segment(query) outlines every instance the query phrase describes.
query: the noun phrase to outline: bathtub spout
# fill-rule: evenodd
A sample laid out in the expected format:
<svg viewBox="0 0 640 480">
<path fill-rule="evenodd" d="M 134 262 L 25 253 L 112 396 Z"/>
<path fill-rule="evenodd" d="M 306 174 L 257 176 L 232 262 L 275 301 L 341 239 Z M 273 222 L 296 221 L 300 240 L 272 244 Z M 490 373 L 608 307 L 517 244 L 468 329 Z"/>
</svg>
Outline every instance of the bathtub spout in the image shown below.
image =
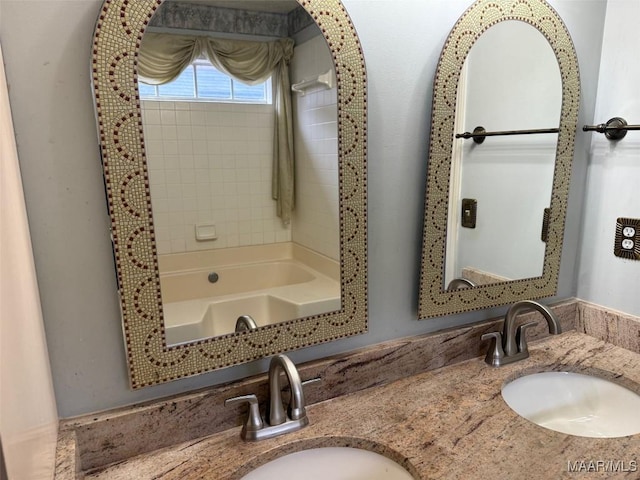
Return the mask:
<svg viewBox="0 0 640 480">
<path fill-rule="evenodd" d="M 257 329 L 258 327 L 254 319 L 249 315 L 243 315 L 237 318 L 235 328 L 235 332 L 251 331 Z"/>
<path fill-rule="evenodd" d="M 446 292 L 452 292 L 456 290 L 473 287 L 477 286 L 475 283 L 468 279 L 461 277 L 459 278 L 455 278 L 451 280 L 447 287 Z"/>
</svg>

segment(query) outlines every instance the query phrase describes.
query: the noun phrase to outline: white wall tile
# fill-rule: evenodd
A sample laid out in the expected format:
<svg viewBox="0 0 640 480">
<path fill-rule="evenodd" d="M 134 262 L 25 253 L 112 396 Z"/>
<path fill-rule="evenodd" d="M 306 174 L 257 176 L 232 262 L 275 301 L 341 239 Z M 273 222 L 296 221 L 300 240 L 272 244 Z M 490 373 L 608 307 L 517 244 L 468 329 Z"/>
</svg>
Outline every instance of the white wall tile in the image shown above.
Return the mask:
<svg viewBox="0 0 640 480">
<path fill-rule="evenodd" d="M 290 228 L 284 226 L 275 214 L 274 203 L 270 194 L 273 116 L 272 105 L 240 105 L 204 102 L 157 102 L 143 101 L 143 117 L 154 215 L 164 215 L 156 224 L 157 247 L 160 254 L 185 252 L 187 248 L 195 250 L 291 240 Z M 215 223 L 219 239 L 212 241 L 199 242 L 195 240 L 195 221 Z M 277 239 L 276 232 L 282 233 Z"/>
<path fill-rule="evenodd" d="M 292 221 L 292 237 L 293 241 L 337 260 L 339 256 L 338 173 L 337 116 L 336 89 L 326 90 L 321 88 L 311 90 L 305 96 L 297 95 L 293 96 L 294 126 L 294 135 L 296 158 L 296 207 Z M 292 63 L 292 82 L 300 81 L 325 72 L 332 67 L 330 54 L 322 37 L 317 37 L 296 47 Z"/>
<path fill-rule="evenodd" d="M 173 102 L 163 102 L 162 109 L 161 107 L 160 113 L 161 123 L 164 125 L 176 125 L 176 116 L 175 111 L 173 108 Z"/>
</svg>

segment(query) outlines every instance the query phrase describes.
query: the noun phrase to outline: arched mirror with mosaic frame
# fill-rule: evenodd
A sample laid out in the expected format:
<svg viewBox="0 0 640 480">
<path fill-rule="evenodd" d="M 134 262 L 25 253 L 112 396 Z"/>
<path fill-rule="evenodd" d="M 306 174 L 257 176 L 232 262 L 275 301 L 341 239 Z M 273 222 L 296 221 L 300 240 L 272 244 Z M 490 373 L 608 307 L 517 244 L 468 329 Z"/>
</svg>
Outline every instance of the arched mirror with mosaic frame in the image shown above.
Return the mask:
<svg viewBox="0 0 640 480">
<path fill-rule="evenodd" d="M 366 83 L 364 59 L 356 31 L 340 0 L 297 0 L 319 27 L 331 52 L 337 81 L 338 115 L 340 273 L 341 306 L 340 310 L 261 327 L 255 330 L 229 334 L 177 345 L 167 346 L 164 326 L 157 253 L 137 79 L 137 57 L 143 35 L 153 15 L 165 0 L 104 0 L 96 25 L 92 53 L 92 79 L 114 254 L 130 383 L 136 389 L 254 360 L 278 353 L 367 332 L 366 103 Z"/>
<path fill-rule="evenodd" d="M 435 75 L 423 237 L 418 313 L 420 319 L 459 313 L 512 303 L 518 300 L 548 297 L 556 293 L 560 264 L 578 113 L 580 84 L 577 59 L 573 43 L 566 27 L 557 12 L 543 0 L 477 0 L 462 16 L 454 26 L 445 43 Z M 492 26 L 504 21 L 518 21 L 527 23 L 539 31 L 549 43 L 558 62 L 562 84 L 562 101 L 551 196 L 547 239 L 541 276 L 493 283 L 450 291 L 445 288 L 445 260 L 453 146 L 459 83 L 465 60 L 479 37 Z"/>
</svg>

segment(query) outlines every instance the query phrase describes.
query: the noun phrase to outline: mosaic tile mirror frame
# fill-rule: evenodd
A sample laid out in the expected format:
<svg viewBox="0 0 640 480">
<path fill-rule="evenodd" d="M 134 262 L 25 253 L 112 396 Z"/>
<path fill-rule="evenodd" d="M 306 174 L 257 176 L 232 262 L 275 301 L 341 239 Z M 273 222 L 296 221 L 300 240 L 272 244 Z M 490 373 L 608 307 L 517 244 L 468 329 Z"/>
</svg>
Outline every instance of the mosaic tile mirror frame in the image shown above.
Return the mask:
<svg viewBox="0 0 640 480">
<path fill-rule="evenodd" d="M 341 308 L 337 311 L 260 327 L 256 330 L 230 334 L 172 346 L 167 346 L 163 317 L 157 253 L 137 79 L 137 57 L 142 37 L 154 13 L 165 0 L 104 0 L 96 25 L 92 52 L 92 79 L 116 270 L 121 305 L 123 330 L 131 387 L 136 389 L 254 360 L 278 353 L 367 332 L 367 324 L 366 111 L 366 84 L 364 58 L 357 34 L 340 0 L 298 0 L 322 31 L 333 57 L 338 87 L 338 126 Z"/>
<path fill-rule="evenodd" d="M 574 45 L 563 21 L 551 6 L 543 0 L 478 0 L 468 9 L 454 26 L 444 45 L 435 75 L 423 237 L 418 314 L 420 319 L 453 314 L 507 304 L 523 299 L 543 298 L 554 295 L 557 289 L 578 113 L 580 89 L 579 71 Z M 536 28 L 548 41 L 558 62 L 562 84 L 562 101 L 551 197 L 548 233 L 541 276 L 495 283 L 445 292 L 444 283 L 445 260 L 454 132 L 459 81 L 465 60 L 471 49 L 482 34 L 491 27 L 508 19 L 524 22 Z"/>
</svg>

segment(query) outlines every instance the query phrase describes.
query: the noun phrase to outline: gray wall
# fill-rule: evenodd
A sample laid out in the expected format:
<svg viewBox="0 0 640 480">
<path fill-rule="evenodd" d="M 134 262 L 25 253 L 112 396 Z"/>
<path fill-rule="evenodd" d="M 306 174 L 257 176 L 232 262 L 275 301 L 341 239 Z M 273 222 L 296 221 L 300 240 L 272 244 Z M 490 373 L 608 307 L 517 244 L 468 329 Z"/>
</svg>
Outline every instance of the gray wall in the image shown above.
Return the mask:
<svg viewBox="0 0 640 480">
<path fill-rule="evenodd" d="M 2 1 L 0 36 L 4 53 L 43 308 L 49 349 L 60 416 L 65 417 L 111 408 L 232 380 L 264 370 L 265 360 L 137 391 L 129 390 L 100 162 L 97 146 L 89 74 L 90 44 L 101 0 Z M 369 246 L 370 324 L 367 334 L 291 353 L 296 363 L 388 340 L 432 331 L 490 317 L 503 309 L 416 322 L 416 309 L 432 80 L 440 50 L 451 26 L 472 1 L 466 0 L 344 0 L 363 44 L 369 79 Z M 592 122 L 606 0 L 556 0 L 551 2 L 565 19 L 577 47 L 581 67 L 583 100 L 579 124 Z M 589 138 L 579 133 L 558 298 L 575 296 L 576 247 L 578 242 Z"/>
<path fill-rule="evenodd" d="M 640 285 L 640 262 L 612 256 L 617 217 L 640 218 L 640 202 L 638 198 L 638 187 L 640 180 L 640 162 L 638 156 L 640 145 L 640 135 L 636 132 L 630 132 L 622 141 L 610 142 L 602 134 L 592 134 L 591 153 L 584 211 L 584 223 L 580 253 L 580 272 L 578 278 L 578 293 L 580 298 L 635 315 L 640 316 L 640 303 L 638 299 L 638 289 Z M 594 124 L 602 123 L 615 116 L 621 116 L 631 124 L 640 123 L 640 97 L 638 93 L 638 78 L 640 74 L 640 61 L 637 55 L 629 55 L 628 49 L 621 49 L 620 45 L 638 45 L 639 39 L 637 20 L 640 16 L 640 3 L 636 0 L 616 0 L 608 3 Z"/>
</svg>

